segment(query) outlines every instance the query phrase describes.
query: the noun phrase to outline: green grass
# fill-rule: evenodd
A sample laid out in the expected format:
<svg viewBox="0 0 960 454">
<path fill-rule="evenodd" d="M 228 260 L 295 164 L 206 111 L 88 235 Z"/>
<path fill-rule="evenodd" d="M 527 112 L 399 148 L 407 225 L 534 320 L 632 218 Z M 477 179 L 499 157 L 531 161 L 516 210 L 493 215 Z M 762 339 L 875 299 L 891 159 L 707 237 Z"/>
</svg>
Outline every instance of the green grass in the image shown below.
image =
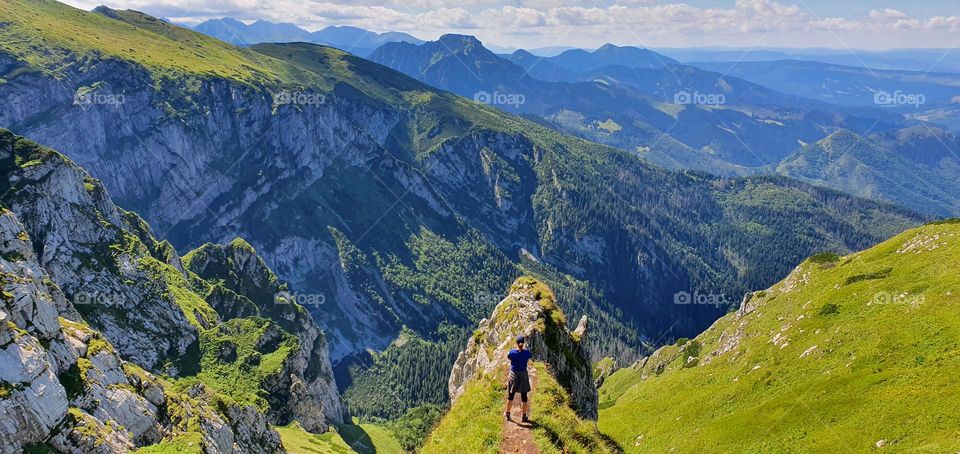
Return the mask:
<svg viewBox="0 0 960 454">
<path fill-rule="evenodd" d="M 688 354 L 673 345 L 654 355 L 644 368 L 625 368 L 609 377 L 600 391 L 600 429 L 630 452 L 690 452 L 706 450 L 720 452 L 868 452 L 881 440 L 896 451 L 925 452 L 956 452 L 960 447 L 960 394 L 956 393 L 956 378 L 960 372 L 960 315 L 956 293 L 960 285 L 960 228 L 955 224 L 936 224 L 908 231 L 871 249 L 842 258 L 837 266 L 825 266 L 822 255 L 806 262 L 787 279 L 753 298 L 758 309 L 738 320 L 735 314 L 728 314 L 695 340 L 701 344 L 698 367 L 682 367 Z M 742 341 L 728 352 L 713 354 L 742 329 Z"/>
<path fill-rule="evenodd" d="M 545 363 L 533 363 L 537 370 L 538 383 L 531 399 L 531 413 L 533 417 L 535 442 L 543 454 L 591 453 L 620 452 L 618 448 L 598 432 L 594 422 L 579 419 L 570 406 L 569 395 L 548 370 Z"/>
<path fill-rule="evenodd" d="M 188 321 L 197 328 L 202 329 L 205 324 L 217 323 L 219 317 L 215 310 L 201 297 L 195 292 L 181 272 L 169 264 L 162 262 L 151 256 L 144 256 L 139 260 L 138 267 L 148 273 L 156 281 L 166 283 L 166 291 L 164 296 L 171 298 L 180 307 Z M 206 322 L 201 323 L 200 317 Z"/>
<path fill-rule="evenodd" d="M 361 454 L 385 453 L 389 454 L 402 452 L 400 443 L 388 429 L 376 424 L 360 423 L 355 419 L 353 424 L 343 424 L 336 427 L 342 438 L 352 449 Z"/>
<path fill-rule="evenodd" d="M 199 381 L 241 404 L 254 405 L 265 411 L 269 409 L 263 385 L 266 380 L 280 372 L 284 363 L 299 347 L 299 341 L 293 336 L 282 331 L 275 346 L 269 345 L 265 348 L 258 348 L 261 338 L 270 331 L 279 330 L 274 323 L 265 319 L 252 317 L 230 320 L 208 330 L 201 331 L 201 368 L 196 376 L 186 377 L 178 380 L 178 387 L 184 389 Z M 222 352 L 232 352 L 228 356 Z"/>
<path fill-rule="evenodd" d="M 331 430 L 323 434 L 313 434 L 304 430 L 296 421 L 290 425 L 274 427 L 281 437 L 282 444 L 288 453 L 295 454 L 346 454 L 355 452 L 343 439 L 337 431 Z"/>
<path fill-rule="evenodd" d="M 164 23 L 154 18 L 133 12 L 123 11 L 114 12 L 116 19 L 94 12 L 83 11 L 51 0 L 11 0 L 0 3 L 0 22 L 9 23 L 0 29 L 0 41 L 5 49 L 37 68 L 56 74 L 65 64 L 86 58 L 112 58 L 139 62 L 152 71 L 163 76 L 176 76 L 187 75 L 220 77 L 251 83 L 257 82 L 266 83 L 299 82 L 312 79 L 308 73 L 257 53 L 228 44 L 202 34 Z"/>
<path fill-rule="evenodd" d="M 502 424 L 505 388 L 501 380 L 494 380 L 493 377 L 485 376 L 476 379 L 470 384 L 428 438 L 421 451 L 423 454 L 440 453 L 449 453 L 454 454 L 466 452 L 477 453 L 496 453 L 500 444 Z"/>
<path fill-rule="evenodd" d="M 453 453 L 470 452 L 475 453 L 498 452 L 502 435 L 505 387 L 502 382 L 487 374 L 474 380 L 431 433 L 422 449 L 422 453 Z M 618 447 L 597 431 L 594 423 L 579 419 L 570 406 L 569 395 L 549 371 L 545 363 L 537 362 L 532 364 L 537 371 L 538 382 L 531 396 L 531 413 L 534 423 L 534 440 L 542 453 L 591 453 L 618 452 Z"/>
<path fill-rule="evenodd" d="M 165 440 L 157 444 L 140 448 L 135 452 L 146 454 L 201 454 L 204 452 L 203 447 L 202 435 L 197 432 L 186 432 L 169 440 Z"/>
</svg>

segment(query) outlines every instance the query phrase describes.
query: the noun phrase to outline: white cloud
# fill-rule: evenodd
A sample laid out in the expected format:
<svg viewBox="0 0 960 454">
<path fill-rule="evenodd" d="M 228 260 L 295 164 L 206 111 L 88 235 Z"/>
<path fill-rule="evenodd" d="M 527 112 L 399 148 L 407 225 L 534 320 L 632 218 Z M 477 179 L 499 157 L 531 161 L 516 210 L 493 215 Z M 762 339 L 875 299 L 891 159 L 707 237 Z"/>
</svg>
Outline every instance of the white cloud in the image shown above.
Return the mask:
<svg viewBox="0 0 960 454">
<path fill-rule="evenodd" d="M 732 7 L 697 7 L 682 3 L 657 3 L 652 0 L 511 0 L 474 0 L 467 3 L 460 0 L 348 0 L 336 3 L 318 0 L 68 0 L 69 4 L 88 9 L 104 1 L 113 8 L 134 8 L 156 15 L 194 23 L 208 18 L 228 16 L 246 20 L 261 18 L 279 22 L 293 22 L 311 31 L 333 24 L 350 24 L 378 31 L 405 31 L 429 39 L 446 32 L 469 32 L 495 44 L 528 47 L 551 45 L 595 46 L 607 42 L 653 46 L 727 46 L 804 47 L 821 46 L 839 48 L 947 47 L 953 44 L 949 34 L 960 31 L 960 16 L 913 17 L 897 8 L 875 9 L 860 17 L 845 18 L 822 15 L 808 9 L 803 2 L 791 4 L 773 0 L 737 0 Z"/>
</svg>

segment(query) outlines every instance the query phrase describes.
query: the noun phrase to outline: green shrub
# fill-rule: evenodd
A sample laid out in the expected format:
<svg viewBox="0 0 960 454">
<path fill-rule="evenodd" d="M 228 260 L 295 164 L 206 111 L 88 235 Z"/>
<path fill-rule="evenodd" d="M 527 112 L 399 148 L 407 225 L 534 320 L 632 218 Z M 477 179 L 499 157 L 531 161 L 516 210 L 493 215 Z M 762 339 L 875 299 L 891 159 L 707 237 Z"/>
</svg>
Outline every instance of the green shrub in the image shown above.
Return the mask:
<svg viewBox="0 0 960 454">
<path fill-rule="evenodd" d="M 839 313 L 840 308 L 837 304 L 833 303 L 828 303 L 820 308 L 819 315 L 824 316 L 834 315 Z"/>
</svg>

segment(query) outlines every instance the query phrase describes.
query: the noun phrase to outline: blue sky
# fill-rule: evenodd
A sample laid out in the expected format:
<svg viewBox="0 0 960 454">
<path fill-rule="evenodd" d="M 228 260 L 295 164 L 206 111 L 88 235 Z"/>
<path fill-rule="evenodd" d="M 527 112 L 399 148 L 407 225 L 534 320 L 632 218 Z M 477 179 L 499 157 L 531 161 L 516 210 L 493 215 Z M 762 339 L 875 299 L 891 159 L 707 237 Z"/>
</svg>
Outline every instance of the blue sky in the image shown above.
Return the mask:
<svg viewBox="0 0 960 454">
<path fill-rule="evenodd" d="M 926 47 L 953 48 L 960 46 L 960 0 L 894 1 L 890 0 L 689 0 L 682 2 L 661 0 L 252 0 L 67 0 L 70 4 L 87 10 L 101 3 L 114 8 L 131 8 L 191 25 L 207 19 L 229 16 L 246 21 L 261 19 L 294 23 L 311 31 L 330 25 L 353 25 L 379 31 L 404 31 L 425 39 L 433 39 L 444 33 L 456 32 L 476 35 L 486 43 L 506 47 L 578 46 L 595 47 L 605 43 L 654 47 L 696 47 L 719 46 L 750 48 L 792 47 L 824 47 L 840 49 L 882 49 Z"/>
</svg>

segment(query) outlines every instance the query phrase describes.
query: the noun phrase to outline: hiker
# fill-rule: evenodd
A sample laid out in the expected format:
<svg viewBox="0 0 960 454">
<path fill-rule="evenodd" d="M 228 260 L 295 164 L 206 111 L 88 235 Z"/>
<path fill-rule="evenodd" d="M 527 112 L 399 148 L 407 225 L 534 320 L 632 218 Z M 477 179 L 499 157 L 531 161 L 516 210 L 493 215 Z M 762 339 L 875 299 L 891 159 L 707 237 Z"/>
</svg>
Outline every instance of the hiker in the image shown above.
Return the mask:
<svg viewBox="0 0 960 454">
<path fill-rule="evenodd" d="M 522 402 L 522 422 L 526 423 L 531 421 L 528 419 L 529 409 L 528 394 L 531 390 L 527 368 L 528 361 L 531 359 L 532 355 L 529 351 L 525 349 L 525 339 L 523 335 L 519 335 L 516 340 L 517 348 L 510 350 L 507 356 L 510 362 L 507 389 L 508 393 L 506 406 L 504 414 L 507 421 L 511 421 L 511 411 L 515 395 L 520 393 L 520 398 Z"/>
</svg>

